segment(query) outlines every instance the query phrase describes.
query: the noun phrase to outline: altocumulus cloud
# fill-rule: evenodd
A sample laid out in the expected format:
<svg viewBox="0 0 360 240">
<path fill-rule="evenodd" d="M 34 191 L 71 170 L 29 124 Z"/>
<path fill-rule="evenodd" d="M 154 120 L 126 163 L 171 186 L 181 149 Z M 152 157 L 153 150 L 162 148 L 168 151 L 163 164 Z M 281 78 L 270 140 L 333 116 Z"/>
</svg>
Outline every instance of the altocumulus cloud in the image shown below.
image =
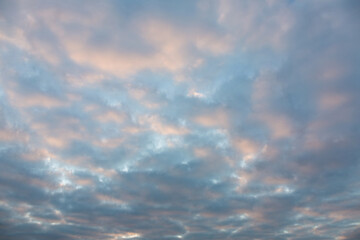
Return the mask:
<svg viewBox="0 0 360 240">
<path fill-rule="evenodd" d="M 307 1 L 290 0 L 148 1 L 8 1 L 0 1 L 0 238 L 12 240 L 53 239 L 136 239 L 140 240 L 163 239 L 293 239 L 319 239 L 352 240 L 359 239 L 360 223 L 360 149 L 360 94 L 360 47 L 360 3 L 351 0 Z"/>
</svg>

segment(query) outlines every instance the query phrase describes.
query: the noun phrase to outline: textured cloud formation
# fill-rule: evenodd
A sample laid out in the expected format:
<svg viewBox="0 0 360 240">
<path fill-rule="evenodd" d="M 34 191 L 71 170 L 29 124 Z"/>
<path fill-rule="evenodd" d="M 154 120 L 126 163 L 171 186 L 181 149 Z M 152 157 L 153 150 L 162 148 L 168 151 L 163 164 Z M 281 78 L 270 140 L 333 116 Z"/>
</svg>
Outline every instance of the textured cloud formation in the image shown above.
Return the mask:
<svg viewBox="0 0 360 240">
<path fill-rule="evenodd" d="M 360 235 L 360 127 L 360 87 L 359 78 L 360 6 L 358 1 L 245 0 L 197 1 L 6 1 L 0 1 L 0 238 L 13 240 L 50 239 L 137 239 L 141 240 L 162 239 L 309 239 L 356 240 Z"/>
</svg>

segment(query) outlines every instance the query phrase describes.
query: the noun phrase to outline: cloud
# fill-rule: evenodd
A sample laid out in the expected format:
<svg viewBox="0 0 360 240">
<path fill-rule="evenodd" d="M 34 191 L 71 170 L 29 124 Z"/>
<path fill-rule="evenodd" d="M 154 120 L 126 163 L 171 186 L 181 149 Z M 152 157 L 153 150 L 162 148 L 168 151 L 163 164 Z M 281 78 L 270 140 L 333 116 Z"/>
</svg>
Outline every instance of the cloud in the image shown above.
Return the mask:
<svg viewBox="0 0 360 240">
<path fill-rule="evenodd" d="M 146 1 L 61 2 L 43 1 L 1 1 L 0 9 L 0 239 L 291 239 L 357 239 L 359 218 L 358 208 L 360 160 L 358 120 L 360 116 L 358 105 L 359 52 L 358 47 L 359 30 L 357 10 L 359 6 L 355 1 L 230 1 L 181 1 Z"/>
</svg>

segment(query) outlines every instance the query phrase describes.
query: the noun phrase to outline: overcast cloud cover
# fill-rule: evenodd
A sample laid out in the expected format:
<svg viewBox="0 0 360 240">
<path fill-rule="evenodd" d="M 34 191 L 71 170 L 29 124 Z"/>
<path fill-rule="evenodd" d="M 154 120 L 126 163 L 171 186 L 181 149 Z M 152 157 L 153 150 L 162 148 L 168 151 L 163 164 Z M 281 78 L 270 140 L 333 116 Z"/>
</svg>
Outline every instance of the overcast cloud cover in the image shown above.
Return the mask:
<svg viewBox="0 0 360 240">
<path fill-rule="evenodd" d="M 315 240 L 319 239 L 352 240 L 360 239 L 360 4 L 358 0 L 262 0 L 176 1 L 172 0 L 76 1 L 20 1 L 0 0 L 0 239 L 13 240 L 69 239 L 102 240 L 130 239 L 153 240 L 172 239 L 201 240 L 240 239 Z"/>
</svg>

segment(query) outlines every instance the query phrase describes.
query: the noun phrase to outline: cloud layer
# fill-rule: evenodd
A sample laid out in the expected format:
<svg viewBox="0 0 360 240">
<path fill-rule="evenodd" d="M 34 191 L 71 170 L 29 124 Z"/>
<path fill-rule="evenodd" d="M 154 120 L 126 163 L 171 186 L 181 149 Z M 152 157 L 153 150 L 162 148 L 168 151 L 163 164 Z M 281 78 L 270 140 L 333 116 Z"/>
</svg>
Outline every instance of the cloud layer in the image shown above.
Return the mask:
<svg viewBox="0 0 360 240">
<path fill-rule="evenodd" d="M 360 179 L 359 77 L 360 49 L 359 4 L 355 1 L 271 1 L 239 1 L 233 0 L 211 1 L 32 1 L 0 1 L 0 239 L 52 239 L 188 239 L 321 239 L 354 240 L 360 237 L 359 185 Z"/>
</svg>

